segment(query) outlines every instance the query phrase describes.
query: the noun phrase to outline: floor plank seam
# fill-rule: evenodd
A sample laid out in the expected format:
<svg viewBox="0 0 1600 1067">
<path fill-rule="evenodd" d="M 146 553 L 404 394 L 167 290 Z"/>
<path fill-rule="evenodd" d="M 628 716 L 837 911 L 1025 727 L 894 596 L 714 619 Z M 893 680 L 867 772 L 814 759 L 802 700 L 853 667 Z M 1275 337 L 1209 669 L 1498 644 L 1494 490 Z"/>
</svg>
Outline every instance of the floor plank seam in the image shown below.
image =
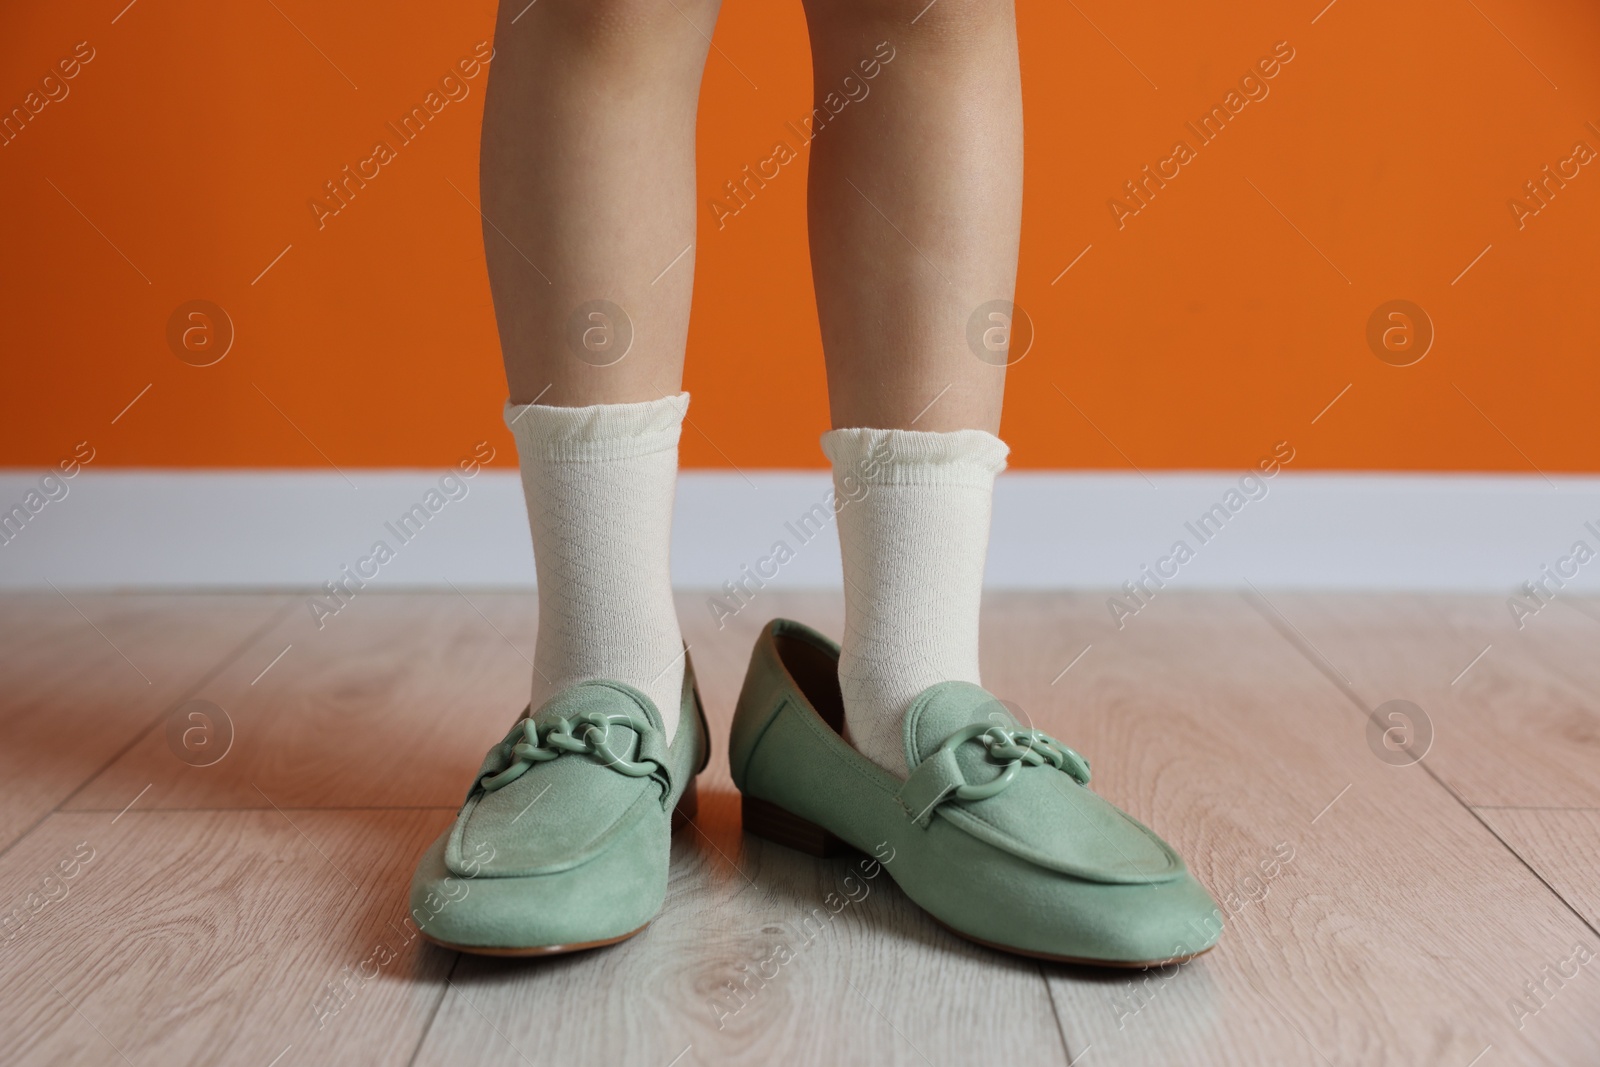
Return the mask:
<svg viewBox="0 0 1600 1067">
<path fill-rule="evenodd" d="M 112 766 L 161 724 L 171 709 L 189 700 L 240 658 L 247 649 L 289 615 L 296 606 L 291 598 L 261 624 L 247 635 L 211 669 L 203 674 L 193 685 L 184 690 L 174 703 L 158 712 L 142 730 L 67 796 L 58 803 L 55 810 L 59 811 L 99 776 Z"/>
<path fill-rule="evenodd" d="M 439 995 L 436 999 L 411 1055 L 407 1061 L 406 1067 L 415 1067 L 416 1060 L 430 1033 L 443 1002 L 451 987 L 451 981 L 463 957 L 464 953 L 456 952 L 449 970 L 441 983 Z"/>
<path fill-rule="evenodd" d="M 162 708 L 148 725 L 136 734 L 130 741 L 84 778 L 82 782 L 18 836 L 0 850 L 0 858 L 4 858 L 12 848 L 29 836 L 52 816 L 60 812 L 64 806 L 131 750 L 161 723 L 170 710 L 190 699 L 235 662 L 253 643 L 287 617 L 294 608 L 296 601 L 290 597 L 279 609 L 268 613 L 268 618 L 255 629 L 251 631 L 230 651 L 224 654 L 216 665 L 183 692 L 175 703 Z"/>
<path fill-rule="evenodd" d="M 1044 984 L 1060 1040 L 1064 1058 L 1068 1067 L 1072 1067 L 1074 1061 L 1061 1017 L 1061 1012 L 1056 1000 L 1053 989 L 1048 977 L 1045 973 L 1042 961 L 1036 961 L 1036 968 Z M 1089 1046 L 1085 1047 L 1086 1052 Z"/>
<path fill-rule="evenodd" d="M 1599 938 L 1600 928 L 1558 890 L 1514 847 L 1502 837 L 1474 806 L 1465 801 L 1459 792 L 1422 758 L 1416 764 L 1558 900 L 1581 923 Z M 1295 634 L 1287 633 L 1273 616 L 1280 614 L 1269 604 L 1264 605 L 1273 613 L 1268 615 L 1245 591 L 1239 595 L 1305 660 L 1369 718 L 1372 712 L 1347 680 L 1319 652 L 1296 639 L 1298 632 L 1286 618 L 1282 619 Z"/>
<path fill-rule="evenodd" d="M 1424 764 L 1424 770 L 1448 792 L 1498 841 L 1513 855 L 1585 926 L 1599 938 L 1600 928 L 1570 901 L 1512 845 L 1474 808 L 1464 802 L 1448 784 Z"/>
</svg>

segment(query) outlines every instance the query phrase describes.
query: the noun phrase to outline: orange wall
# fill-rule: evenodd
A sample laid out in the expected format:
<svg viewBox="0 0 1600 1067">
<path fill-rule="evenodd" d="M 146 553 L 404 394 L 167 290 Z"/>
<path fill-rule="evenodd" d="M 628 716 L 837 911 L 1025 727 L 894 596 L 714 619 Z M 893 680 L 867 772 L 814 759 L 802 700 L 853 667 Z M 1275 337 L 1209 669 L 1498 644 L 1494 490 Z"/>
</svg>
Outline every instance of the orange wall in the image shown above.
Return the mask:
<svg viewBox="0 0 1600 1067">
<path fill-rule="evenodd" d="M 1288 438 L 1299 468 L 1553 472 L 1600 470 L 1595 418 L 1600 159 L 1587 165 L 1521 226 L 1507 202 L 1582 142 L 1600 151 L 1600 9 L 1584 0 L 1428 0 L 1399 4 L 1314 0 L 1196 5 L 1018 0 L 1028 134 L 1025 221 L 1018 302 L 1032 315 L 1038 340 L 1011 373 L 1005 428 L 1018 467 L 1244 468 Z M 501 375 L 475 211 L 476 149 L 483 76 L 320 232 L 307 202 L 492 30 L 490 3 L 137 0 L 9 5 L 0 19 L 0 108 L 14 108 L 83 40 L 95 55 L 0 153 L 4 389 L 0 465 L 52 465 L 88 439 L 99 467 L 445 466 L 486 436 L 500 443 Z M 696 396 L 683 456 L 689 466 L 816 467 L 827 416 L 805 250 L 802 171 L 789 167 L 720 232 L 706 201 L 809 110 L 806 48 L 799 4 L 727 0 L 706 78 L 700 125 L 702 206 L 688 387 Z M 1107 204 L 1143 166 L 1167 158 L 1187 128 L 1281 40 L 1295 58 L 1121 230 Z M 200 369 L 178 361 L 165 340 L 169 315 L 188 299 L 210 299 L 232 316 L 237 340 L 222 362 Z M 1403 297 L 1427 310 L 1437 338 L 1421 363 L 1390 367 L 1367 348 L 1367 318 L 1382 302 Z"/>
</svg>

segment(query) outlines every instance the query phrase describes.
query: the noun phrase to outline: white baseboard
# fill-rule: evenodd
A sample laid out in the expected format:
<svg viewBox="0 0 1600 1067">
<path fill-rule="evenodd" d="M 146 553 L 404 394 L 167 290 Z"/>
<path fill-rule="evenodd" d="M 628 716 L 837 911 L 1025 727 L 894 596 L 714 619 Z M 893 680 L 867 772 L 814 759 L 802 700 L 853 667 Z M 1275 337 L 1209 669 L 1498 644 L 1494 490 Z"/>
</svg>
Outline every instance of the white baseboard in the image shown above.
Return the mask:
<svg viewBox="0 0 1600 1067">
<path fill-rule="evenodd" d="M 1153 472 L 1150 476 L 1092 473 L 1005 473 L 998 486 L 987 583 L 994 588 L 1115 588 L 1138 578 L 1183 539 L 1195 554 L 1169 581 L 1176 588 L 1267 587 L 1407 589 L 1510 592 L 1568 554 L 1579 539 L 1600 552 L 1600 477 L 1491 476 L 1278 474 L 1259 499 L 1227 498 L 1237 475 Z M 83 471 L 46 501 L 36 471 L 0 471 L 0 522 L 19 504 L 28 519 L 11 518 L 0 546 L 0 587 L 127 588 L 316 587 L 337 578 L 383 540 L 395 553 L 373 580 L 380 586 L 532 585 L 534 573 L 519 481 L 512 471 L 488 471 L 465 483 L 466 496 L 444 502 L 408 540 L 397 536 L 396 519 L 438 487 L 441 472 L 407 471 L 269 472 Z M 782 587 L 833 587 L 841 580 L 836 536 L 831 526 L 805 539 L 797 520 L 826 499 L 831 481 L 823 472 L 690 472 L 681 477 L 674 531 L 674 580 L 684 588 L 718 588 L 768 557 L 781 540 L 795 553 L 765 584 Z M 1203 540 L 1192 524 L 1213 505 L 1244 501 L 1215 534 Z M 1600 560 L 1583 567 L 1571 584 L 1600 591 Z"/>
</svg>

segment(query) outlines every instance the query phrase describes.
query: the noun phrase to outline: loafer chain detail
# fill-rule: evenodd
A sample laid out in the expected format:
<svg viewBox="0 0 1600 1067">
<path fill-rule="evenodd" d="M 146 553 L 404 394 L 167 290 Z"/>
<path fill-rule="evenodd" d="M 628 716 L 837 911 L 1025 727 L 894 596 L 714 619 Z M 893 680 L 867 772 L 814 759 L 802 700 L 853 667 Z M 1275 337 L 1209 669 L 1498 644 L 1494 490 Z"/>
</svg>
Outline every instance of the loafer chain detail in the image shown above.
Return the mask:
<svg viewBox="0 0 1600 1067">
<path fill-rule="evenodd" d="M 1089 763 L 1081 754 L 1039 730 L 1030 728 L 1009 729 L 1003 726 L 974 723 L 950 733 L 932 755 L 914 770 L 898 794 L 899 802 L 919 825 L 926 826 L 934 809 L 946 800 L 976 801 L 995 796 L 1007 788 L 1023 766 L 1050 766 L 1069 775 L 1082 787 L 1090 781 Z M 957 746 L 971 740 L 982 741 L 991 762 L 1005 765 L 998 777 L 980 784 L 968 783 L 954 755 Z"/>
<path fill-rule="evenodd" d="M 603 765 L 631 777 L 641 777 L 659 773 L 659 767 L 654 761 L 632 761 L 615 752 L 608 744 L 610 727 L 614 724 L 628 726 L 641 735 L 651 727 L 641 716 L 625 713 L 607 713 L 590 711 L 571 718 L 559 717 L 543 726 L 538 726 L 532 718 L 524 718 L 518 724 L 524 736 L 524 741 L 512 743 L 509 739 L 497 746 L 496 756 L 509 764 L 499 770 L 483 775 L 479 783 L 484 792 L 492 792 L 510 784 L 530 769 L 535 763 L 553 760 L 564 754 L 601 755 Z"/>
</svg>

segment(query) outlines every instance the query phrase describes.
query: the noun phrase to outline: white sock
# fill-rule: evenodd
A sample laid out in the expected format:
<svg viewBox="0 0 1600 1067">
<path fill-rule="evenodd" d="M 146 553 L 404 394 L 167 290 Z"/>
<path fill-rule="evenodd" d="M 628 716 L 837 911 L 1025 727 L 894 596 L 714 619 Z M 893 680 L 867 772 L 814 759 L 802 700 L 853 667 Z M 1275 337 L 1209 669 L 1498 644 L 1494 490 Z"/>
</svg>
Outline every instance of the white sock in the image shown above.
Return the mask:
<svg viewBox="0 0 1600 1067">
<path fill-rule="evenodd" d="M 1004 468 L 1008 448 L 998 437 L 977 429 L 945 432 L 841 428 L 822 435 L 823 448 L 833 465 L 845 583 L 846 619 L 839 670 L 848 734 L 856 750 L 901 778 L 908 774 L 901 727 L 909 704 L 928 686 L 951 679 L 979 684 L 979 612 L 995 475 Z"/>
<path fill-rule="evenodd" d="M 539 614 L 531 701 L 535 711 L 549 698 L 579 682 L 600 679 L 620 680 L 643 691 L 657 705 L 670 740 L 678 722 L 684 667 L 684 647 L 673 600 L 669 564 L 670 533 L 677 469 L 677 446 L 689 396 L 685 393 L 655 401 L 570 408 L 506 404 L 504 418 L 516 441 L 535 554 Z"/>
</svg>

